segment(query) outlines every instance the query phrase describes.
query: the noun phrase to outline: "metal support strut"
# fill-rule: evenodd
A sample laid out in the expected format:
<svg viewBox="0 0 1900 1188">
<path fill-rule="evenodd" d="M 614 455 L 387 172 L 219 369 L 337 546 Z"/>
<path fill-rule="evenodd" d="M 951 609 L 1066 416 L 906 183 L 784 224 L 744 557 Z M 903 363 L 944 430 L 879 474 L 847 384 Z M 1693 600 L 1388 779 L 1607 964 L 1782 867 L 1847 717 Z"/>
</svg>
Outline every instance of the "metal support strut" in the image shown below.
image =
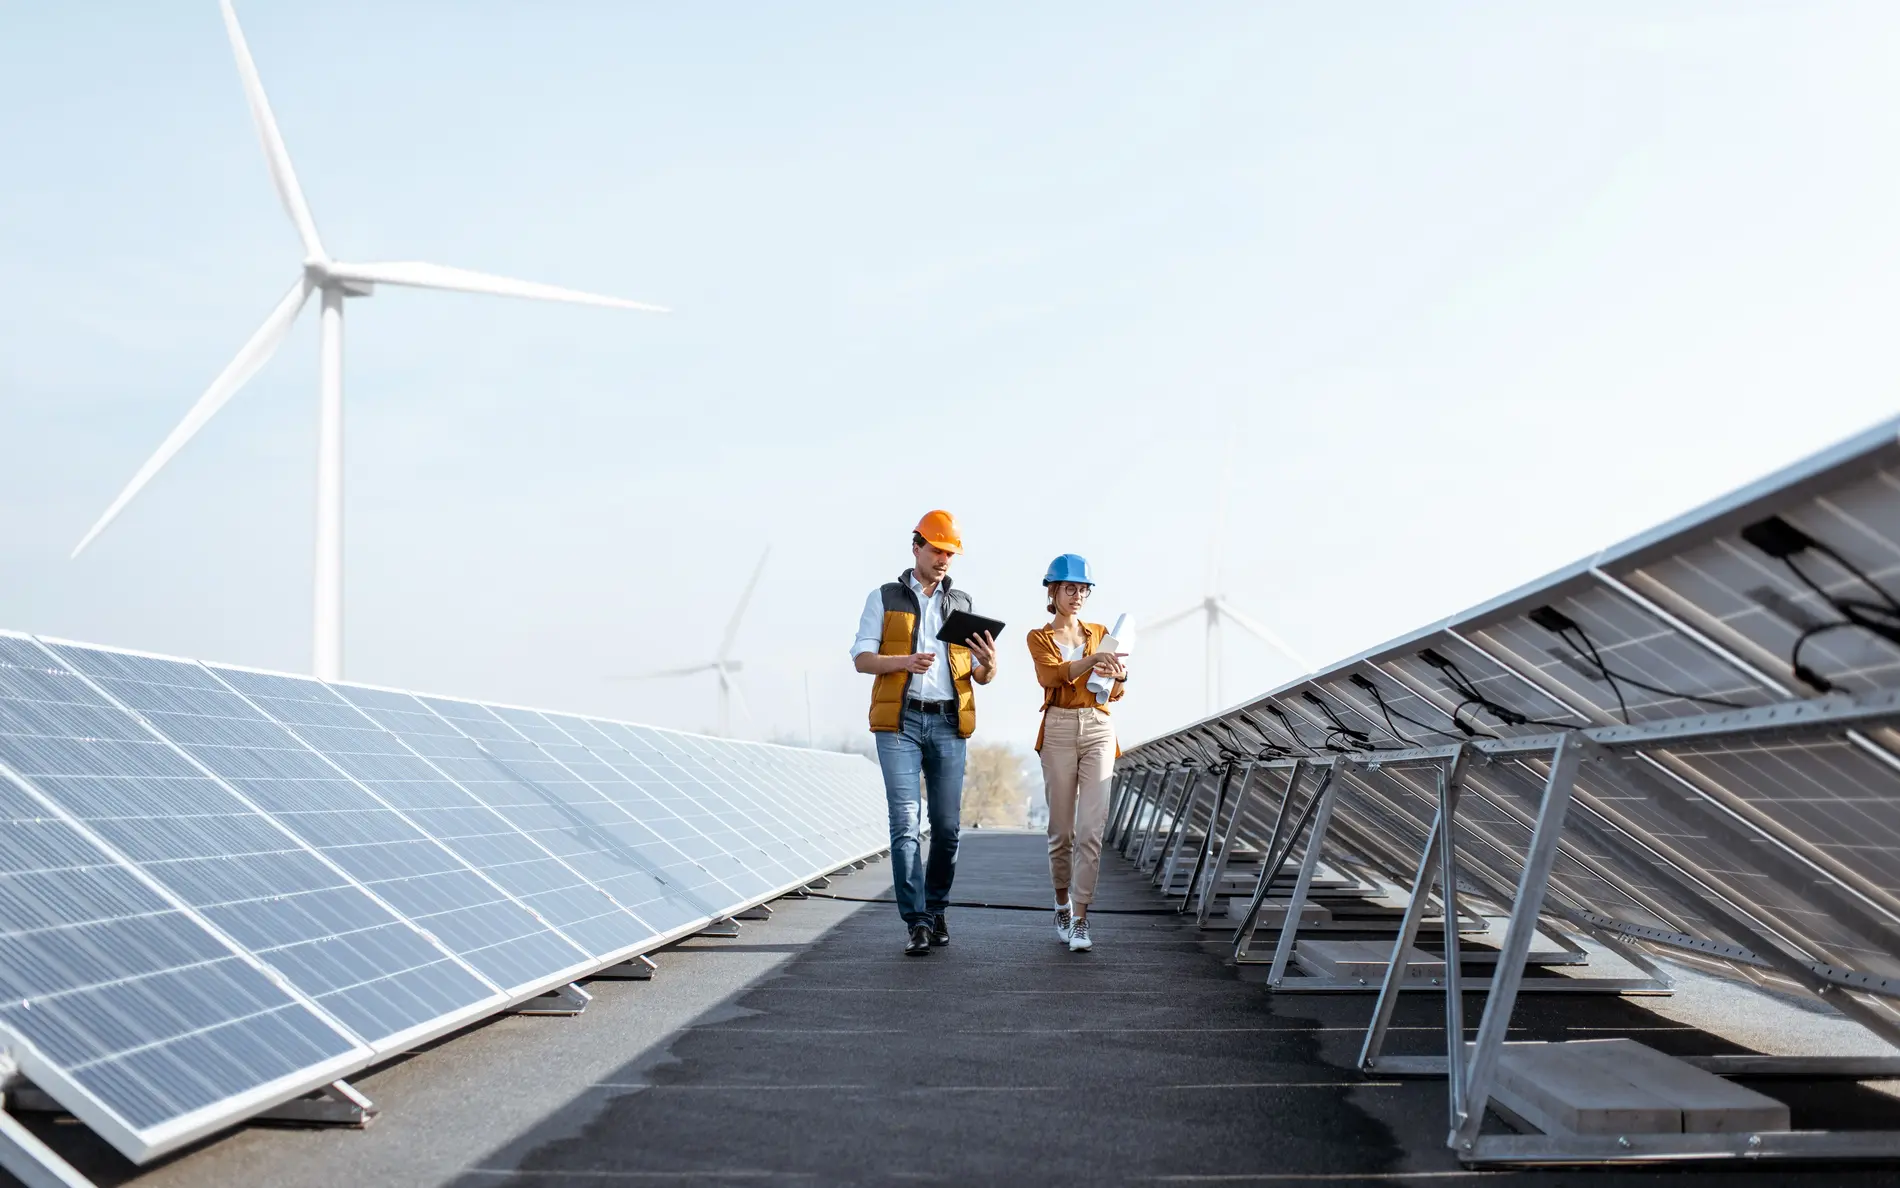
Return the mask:
<svg viewBox="0 0 1900 1188">
<path fill-rule="evenodd" d="M 645 955 L 639 955 L 594 972 L 590 977 L 603 979 L 649 981 L 657 969 L 657 964 Z"/>
<path fill-rule="evenodd" d="M 515 1005 L 508 1013 L 535 1016 L 573 1016 L 582 1013 L 593 996 L 578 984 L 570 983 L 544 992 Z"/>
<path fill-rule="evenodd" d="M 1238 774 L 1242 784 L 1250 779 L 1255 763 L 1250 760 L 1243 762 L 1235 761 L 1227 764 L 1223 777 L 1217 784 L 1201 846 L 1189 876 L 1178 912 L 1185 914 L 1194 907 L 1198 896 L 1204 898 L 1204 881 L 1217 840 L 1222 809 L 1227 802 L 1230 788 Z"/>
<path fill-rule="evenodd" d="M 1289 858 L 1308 819 L 1330 790 L 1342 760 L 1336 759 L 1326 769 L 1319 785 L 1298 821 L 1289 828 L 1289 821 L 1302 767 L 1296 766 L 1272 833 L 1252 900 L 1234 934 L 1232 958 L 1237 964 L 1248 960 L 1248 949 L 1259 913 L 1281 868 Z"/>
<path fill-rule="evenodd" d="M 1561 736 L 1550 761 L 1549 774 L 1529 848 L 1469 1064 L 1463 1065 L 1462 1036 L 1452 1038 L 1449 1052 L 1454 1066 L 1463 1066 L 1450 1079 L 1464 1089 L 1447 1143 L 1462 1156 L 1473 1150 L 1490 1096 L 1510 1019 L 1525 971 L 1526 959 L 1543 904 L 1580 763 L 1590 742 L 1576 733 Z"/>
</svg>

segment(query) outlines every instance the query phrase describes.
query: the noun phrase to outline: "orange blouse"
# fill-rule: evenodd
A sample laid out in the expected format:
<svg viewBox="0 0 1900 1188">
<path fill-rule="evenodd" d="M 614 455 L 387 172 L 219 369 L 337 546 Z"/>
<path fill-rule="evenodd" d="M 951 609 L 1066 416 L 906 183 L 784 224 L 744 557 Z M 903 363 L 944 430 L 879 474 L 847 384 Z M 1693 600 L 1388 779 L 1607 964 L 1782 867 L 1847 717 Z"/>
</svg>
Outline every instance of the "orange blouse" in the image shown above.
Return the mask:
<svg viewBox="0 0 1900 1188">
<path fill-rule="evenodd" d="M 1067 675 L 1068 664 L 1054 638 L 1052 626 L 1044 626 L 1030 631 L 1027 636 L 1028 648 L 1038 681 L 1044 691 L 1043 709 L 1094 707 L 1108 713 L 1107 705 L 1097 705 L 1095 693 L 1087 687 L 1093 669 L 1085 669 L 1073 678 Z M 1083 622 L 1082 626 L 1085 637 L 1084 656 L 1097 652 L 1108 631 L 1103 624 Z M 1124 695 L 1125 681 L 1117 680 L 1111 688 L 1110 703 Z M 1043 743 L 1040 728 L 1035 748 L 1039 751 Z"/>
</svg>

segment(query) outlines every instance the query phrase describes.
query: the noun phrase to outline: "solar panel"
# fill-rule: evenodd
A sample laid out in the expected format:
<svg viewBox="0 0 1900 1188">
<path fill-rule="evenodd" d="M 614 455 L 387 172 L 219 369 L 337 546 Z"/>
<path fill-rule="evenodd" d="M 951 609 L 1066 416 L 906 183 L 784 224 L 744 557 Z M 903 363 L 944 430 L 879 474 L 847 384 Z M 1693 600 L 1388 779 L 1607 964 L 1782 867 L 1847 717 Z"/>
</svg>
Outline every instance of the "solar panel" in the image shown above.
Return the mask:
<svg viewBox="0 0 1900 1188">
<path fill-rule="evenodd" d="M 794 794 L 781 769 L 770 770 L 758 760 L 764 747 L 759 744 L 726 745 L 704 737 L 645 728 L 655 747 L 669 751 L 682 770 L 690 771 L 717 807 L 716 812 L 741 839 L 754 861 L 777 868 L 781 879 L 825 861 L 819 838 L 831 824 L 823 796 L 802 803 L 807 813 L 801 818 L 786 810 L 786 799 Z"/>
<path fill-rule="evenodd" d="M 789 828 L 803 827 L 809 845 L 828 860 L 856 857 L 867 847 L 880 848 L 888 838 L 887 811 L 880 784 L 842 777 L 861 774 L 864 764 L 859 758 L 831 752 L 818 752 L 764 744 L 754 744 L 727 754 L 749 774 L 742 782 L 747 788 L 777 789 L 776 809 Z"/>
<path fill-rule="evenodd" d="M 499 991 L 374 897 L 333 863 L 312 850 L 119 706 L 192 737 L 215 736 L 216 724 L 206 713 L 231 695 L 201 670 L 125 653 L 54 643 L 51 649 L 73 672 L 44 707 L 65 717 L 84 709 L 92 737 L 46 736 L 32 751 L 9 759 L 41 793 L 112 846 L 373 1047 L 398 1046 L 450 1016 L 472 1016 L 493 1007 Z M 164 684 L 168 679 L 195 679 L 196 687 Z"/>
<path fill-rule="evenodd" d="M 0 633 L 0 1037 L 30 1079 L 134 1160 L 148 1159 L 462 1023 L 682 935 L 884 848 L 881 777 L 865 759 L 646 730 L 626 724 L 357 686 Z M 51 1159 L 0 1135 L 0 1159 Z"/>
<path fill-rule="evenodd" d="M 340 683 L 333 690 L 394 737 L 419 764 L 402 763 L 402 756 L 377 757 L 374 766 L 415 784 L 437 781 L 471 799 L 551 862 L 528 871 L 529 876 L 546 880 L 548 891 L 536 905 L 562 931 L 599 957 L 637 949 L 665 931 L 633 913 L 612 889 L 616 885 L 635 902 L 664 898 L 634 852 L 591 816 L 562 803 L 549 790 L 532 787 L 487 755 L 468 737 L 409 694 Z M 480 828 L 482 822 L 464 820 L 462 828 Z M 489 836 L 501 841 L 509 836 L 498 832 Z M 512 846 L 498 857 L 514 857 Z"/>
<path fill-rule="evenodd" d="M 0 1028 L 21 1068 L 124 1153 L 138 1160 L 188 1142 L 218 1123 L 222 1108 L 260 1108 L 336 1078 L 367 1054 L 362 1045 L 277 982 L 243 951 L 41 794 L 31 773 L 59 767 L 80 746 L 99 756 L 122 731 L 123 714 L 88 703 L 71 703 L 73 678 L 30 640 L 0 635 L 0 882 Z"/>
<path fill-rule="evenodd" d="M 417 699 L 468 739 L 481 758 L 460 760 L 461 770 L 484 773 L 504 771 L 522 793 L 512 797 L 508 811 L 519 824 L 530 819 L 563 858 L 659 935 L 702 923 L 736 907 L 746 896 L 746 891 L 728 891 L 710 898 L 664 877 L 665 843 L 640 821 L 483 705 L 434 697 Z M 490 795 L 506 795 L 498 785 L 490 784 Z"/>
<path fill-rule="evenodd" d="M 683 764 L 677 751 L 659 731 L 596 719 L 587 722 L 592 731 L 583 742 L 597 758 L 617 771 L 661 808 L 670 824 L 669 839 L 730 885 L 750 887 L 758 894 L 784 882 L 784 871 L 772 863 L 773 874 L 748 870 L 741 854 L 757 848 L 744 837 L 749 826 L 701 777 L 704 771 L 696 764 Z"/>
<path fill-rule="evenodd" d="M 594 731 L 578 718 L 523 709 L 490 706 L 496 715 L 522 734 L 570 773 L 578 793 L 603 803 L 609 811 L 639 825 L 640 836 L 634 843 L 655 874 L 682 903 L 692 906 L 700 917 L 717 917 L 731 910 L 733 903 L 744 897 L 743 889 L 726 884 L 709 867 L 694 859 L 690 845 L 679 844 L 679 821 L 656 800 L 643 794 L 624 774 L 603 760 L 580 737 Z"/>
<path fill-rule="evenodd" d="M 569 979 L 590 963 L 588 955 L 407 815 L 304 742 L 298 728 L 349 717 L 369 725 L 318 682 L 229 670 L 203 669 L 230 692 L 193 689 L 197 713 L 190 716 L 155 709 L 147 713 L 156 726 L 247 799 L 485 977 L 511 995 Z M 185 679 L 195 667 L 171 661 L 180 672 L 167 682 Z"/>
</svg>

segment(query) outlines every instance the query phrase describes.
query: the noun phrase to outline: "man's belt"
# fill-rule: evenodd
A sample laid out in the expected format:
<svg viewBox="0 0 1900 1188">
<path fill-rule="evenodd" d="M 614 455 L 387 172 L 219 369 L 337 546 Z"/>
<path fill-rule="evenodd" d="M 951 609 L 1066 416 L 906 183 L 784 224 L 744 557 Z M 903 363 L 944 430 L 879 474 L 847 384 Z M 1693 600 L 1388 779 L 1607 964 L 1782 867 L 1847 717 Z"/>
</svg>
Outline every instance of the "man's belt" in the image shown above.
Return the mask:
<svg viewBox="0 0 1900 1188">
<path fill-rule="evenodd" d="M 956 701 L 947 699 L 943 700 L 925 700 L 913 698 L 907 698 L 905 702 L 906 709 L 929 713 L 943 713 L 956 706 Z"/>
</svg>

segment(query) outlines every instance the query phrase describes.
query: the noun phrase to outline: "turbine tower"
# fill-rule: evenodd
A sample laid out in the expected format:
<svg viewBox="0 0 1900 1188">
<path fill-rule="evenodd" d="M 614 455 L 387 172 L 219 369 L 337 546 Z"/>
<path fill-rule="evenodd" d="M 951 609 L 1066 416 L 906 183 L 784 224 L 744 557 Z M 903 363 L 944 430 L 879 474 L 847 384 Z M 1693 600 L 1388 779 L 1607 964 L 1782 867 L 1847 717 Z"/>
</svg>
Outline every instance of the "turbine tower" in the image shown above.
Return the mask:
<svg viewBox="0 0 1900 1188">
<path fill-rule="evenodd" d="M 734 677 L 743 669 L 743 662 L 732 658 L 732 652 L 741 623 L 758 584 L 771 551 L 769 545 L 759 559 L 729 622 L 714 659 L 708 662 L 644 674 L 635 678 L 640 680 L 684 677 L 710 671 L 717 675 L 719 699 L 719 733 L 723 736 L 731 736 L 730 721 L 731 701 L 737 699 L 743 712 L 751 719 Z"/>
<path fill-rule="evenodd" d="M 370 296 L 377 284 L 567 302 L 664 313 L 666 308 L 547 285 L 421 262 L 347 263 L 330 258 L 320 239 L 230 0 L 220 0 L 223 18 L 274 186 L 298 235 L 304 253 L 298 277 L 259 328 L 80 541 L 72 554 L 75 559 L 123 510 L 150 481 L 272 356 L 313 293 L 320 297 L 319 419 L 314 577 L 313 674 L 323 680 L 341 679 L 343 663 L 343 451 L 342 332 L 345 299 Z"/>
<path fill-rule="evenodd" d="M 1220 675 L 1220 630 L 1223 617 L 1255 636 L 1299 666 L 1303 672 L 1310 672 L 1314 667 L 1273 632 L 1242 613 L 1220 592 L 1221 540 L 1231 472 L 1230 465 L 1221 470 L 1210 540 L 1205 594 L 1202 600 L 1147 625 L 1144 630 L 1149 633 L 1165 629 L 1198 613 L 1205 615 L 1205 652 L 1206 712 L 1211 715 L 1225 704 Z"/>
</svg>

